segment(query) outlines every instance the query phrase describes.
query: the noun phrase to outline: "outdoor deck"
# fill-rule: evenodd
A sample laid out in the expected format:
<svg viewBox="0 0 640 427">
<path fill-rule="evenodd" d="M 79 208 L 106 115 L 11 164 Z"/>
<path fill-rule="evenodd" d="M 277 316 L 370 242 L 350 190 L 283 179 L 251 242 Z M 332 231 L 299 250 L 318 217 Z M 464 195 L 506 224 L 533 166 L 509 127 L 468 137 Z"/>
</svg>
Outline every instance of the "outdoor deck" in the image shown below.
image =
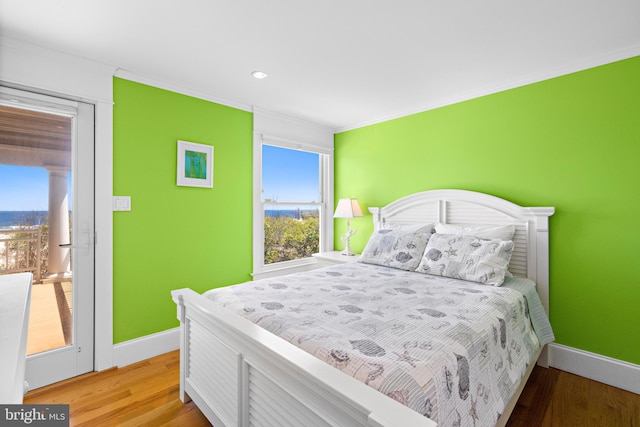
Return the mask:
<svg viewBox="0 0 640 427">
<path fill-rule="evenodd" d="M 27 354 L 29 355 L 68 345 L 72 342 L 72 331 L 71 312 L 72 308 L 71 281 L 56 282 L 36 284 L 32 285 L 30 315 L 27 348 Z"/>
<path fill-rule="evenodd" d="M 65 346 L 72 343 L 73 336 L 72 317 L 72 285 L 70 273 L 46 276 L 46 256 L 48 252 L 46 235 L 43 236 L 41 227 L 0 228 L 0 274 L 9 274 L 29 271 L 33 273 L 34 277 L 32 288 L 27 348 L 27 354 L 30 355 Z"/>
</svg>

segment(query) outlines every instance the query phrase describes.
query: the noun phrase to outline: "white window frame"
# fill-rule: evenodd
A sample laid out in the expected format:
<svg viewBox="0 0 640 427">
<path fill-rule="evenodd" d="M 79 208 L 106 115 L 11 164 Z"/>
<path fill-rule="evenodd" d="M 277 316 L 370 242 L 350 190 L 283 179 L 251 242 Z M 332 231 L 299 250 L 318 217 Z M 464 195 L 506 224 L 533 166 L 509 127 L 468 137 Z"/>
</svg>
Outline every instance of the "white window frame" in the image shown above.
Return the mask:
<svg viewBox="0 0 640 427">
<path fill-rule="evenodd" d="M 253 204 L 253 277 L 256 279 L 312 269 L 318 264 L 314 258 L 305 258 L 264 265 L 264 208 L 265 204 L 262 197 L 262 144 L 273 146 L 316 153 L 320 155 L 319 174 L 320 208 L 320 252 L 333 250 L 333 160 L 333 147 L 329 148 L 262 134 L 254 134 L 253 149 L 253 169 L 254 173 Z"/>
</svg>

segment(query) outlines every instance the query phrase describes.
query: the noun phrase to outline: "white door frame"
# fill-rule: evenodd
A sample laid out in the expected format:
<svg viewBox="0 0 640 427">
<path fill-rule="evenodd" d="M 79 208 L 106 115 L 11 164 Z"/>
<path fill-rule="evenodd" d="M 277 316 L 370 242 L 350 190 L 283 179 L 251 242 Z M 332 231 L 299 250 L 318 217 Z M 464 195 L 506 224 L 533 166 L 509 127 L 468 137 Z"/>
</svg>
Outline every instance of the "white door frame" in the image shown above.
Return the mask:
<svg viewBox="0 0 640 427">
<path fill-rule="evenodd" d="M 95 299 L 100 303 L 95 305 L 95 336 L 94 369 L 98 371 L 114 367 L 113 326 L 113 221 L 112 217 L 113 173 L 113 79 L 116 67 L 78 57 L 18 40 L 0 36 L 0 82 L 11 87 L 30 89 L 38 92 L 91 102 L 95 105 L 95 157 L 101 160 L 95 166 L 95 226 L 96 234 L 95 255 L 96 259 L 95 284 Z"/>
<path fill-rule="evenodd" d="M 72 121 L 71 149 L 69 163 L 61 158 L 53 161 L 63 163 L 52 168 L 72 173 L 72 187 L 71 192 L 73 229 L 71 246 L 72 258 L 72 338 L 70 344 L 27 357 L 26 380 L 30 388 L 37 388 L 91 371 L 94 367 L 94 239 L 94 148 L 95 144 L 94 125 L 94 105 L 0 86 L 0 103 L 11 107 L 31 109 L 53 114 L 59 114 L 70 117 Z M 61 236 L 66 242 L 58 242 L 50 239 L 49 244 L 67 243 L 68 239 Z M 47 164 L 43 164 L 51 174 Z M 48 212 L 51 220 L 52 212 Z"/>
</svg>

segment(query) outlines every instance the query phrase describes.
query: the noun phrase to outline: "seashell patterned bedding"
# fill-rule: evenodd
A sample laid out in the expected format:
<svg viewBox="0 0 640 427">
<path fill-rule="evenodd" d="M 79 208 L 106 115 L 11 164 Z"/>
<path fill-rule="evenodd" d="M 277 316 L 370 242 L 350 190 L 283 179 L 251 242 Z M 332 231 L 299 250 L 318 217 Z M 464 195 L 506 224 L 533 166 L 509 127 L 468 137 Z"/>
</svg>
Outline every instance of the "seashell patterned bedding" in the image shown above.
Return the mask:
<svg viewBox="0 0 640 427">
<path fill-rule="evenodd" d="M 503 412 L 541 346 L 554 340 L 553 333 L 532 281 L 522 278 L 510 278 L 500 287 L 369 264 L 351 263 L 290 275 L 260 280 L 205 292 L 205 296 L 329 364 L 442 425 L 458 425 L 493 426 Z"/>
</svg>

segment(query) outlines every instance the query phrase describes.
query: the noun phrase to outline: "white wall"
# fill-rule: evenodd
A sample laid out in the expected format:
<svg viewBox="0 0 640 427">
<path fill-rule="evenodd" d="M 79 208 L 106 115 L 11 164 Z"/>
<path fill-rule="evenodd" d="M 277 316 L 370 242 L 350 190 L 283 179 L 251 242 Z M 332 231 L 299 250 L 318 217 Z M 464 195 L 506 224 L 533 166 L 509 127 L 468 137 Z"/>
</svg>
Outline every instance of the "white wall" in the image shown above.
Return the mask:
<svg viewBox="0 0 640 427">
<path fill-rule="evenodd" d="M 6 85 L 24 89 L 31 89 L 43 93 L 93 103 L 95 107 L 95 157 L 101 161 L 95 163 L 95 226 L 97 237 L 95 248 L 96 267 L 95 272 L 95 359 L 94 366 L 96 370 L 102 370 L 113 366 L 112 264 L 112 150 L 113 94 L 112 85 L 115 68 L 88 60 L 5 37 L 0 37 L 0 82 Z"/>
</svg>

